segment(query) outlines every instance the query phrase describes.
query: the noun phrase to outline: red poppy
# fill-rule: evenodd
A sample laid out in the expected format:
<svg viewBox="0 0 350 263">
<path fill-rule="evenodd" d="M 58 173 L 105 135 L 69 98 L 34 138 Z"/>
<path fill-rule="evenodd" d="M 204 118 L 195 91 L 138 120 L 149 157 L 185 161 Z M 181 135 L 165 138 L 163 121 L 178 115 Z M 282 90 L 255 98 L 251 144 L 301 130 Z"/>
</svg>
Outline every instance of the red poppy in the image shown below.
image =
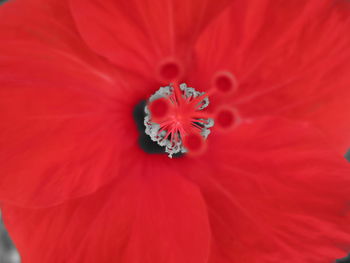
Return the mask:
<svg viewBox="0 0 350 263">
<path fill-rule="evenodd" d="M 23 262 L 165 262 L 169 263 L 284 262 L 328 263 L 350 251 L 349 199 L 350 188 L 349 167 L 341 153 L 349 146 L 349 70 L 350 66 L 349 3 L 345 1 L 294 1 L 250 0 L 246 1 L 154 0 L 12 0 L 0 8 L 0 126 L 0 196 L 5 222 L 21 254 Z M 135 109 L 159 89 L 173 81 L 186 84 L 211 96 L 207 114 L 215 117 L 215 124 L 207 140 L 184 142 L 192 146 L 205 143 L 205 148 L 197 155 L 186 154 L 172 159 L 165 154 L 150 154 L 143 145 L 150 137 L 138 132 L 136 121 L 142 114 Z"/>
</svg>

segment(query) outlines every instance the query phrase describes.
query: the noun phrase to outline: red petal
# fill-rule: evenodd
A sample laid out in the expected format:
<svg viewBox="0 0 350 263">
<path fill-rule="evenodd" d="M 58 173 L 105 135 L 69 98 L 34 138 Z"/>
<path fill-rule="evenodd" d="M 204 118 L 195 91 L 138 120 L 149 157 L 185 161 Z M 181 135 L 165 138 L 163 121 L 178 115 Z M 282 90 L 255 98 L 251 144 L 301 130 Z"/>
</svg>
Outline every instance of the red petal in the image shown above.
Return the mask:
<svg viewBox="0 0 350 263">
<path fill-rule="evenodd" d="M 274 119 L 242 125 L 230 134 L 214 141 L 209 154 L 200 161 L 193 160 L 192 165 L 187 167 L 187 173 L 200 187 L 207 204 L 212 230 L 213 244 L 210 262 L 278 262 L 293 263 L 297 262 L 328 263 L 346 255 L 345 251 L 350 251 L 349 201 L 350 197 L 350 166 L 345 159 L 334 153 L 317 133 L 307 125 L 299 124 Z"/>
<path fill-rule="evenodd" d="M 55 207 L 35 210 L 5 206 L 3 210 L 6 225 L 20 252 L 24 262 L 40 262 L 44 263 L 63 262 L 84 262 L 88 263 L 105 262 L 134 263 L 138 262 L 161 263 L 165 262 L 174 263 L 184 262 L 199 263 L 206 263 L 209 255 L 210 234 L 206 209 L 200 193 L 197 188 L 174 173 L 163 174 L 161 167 L 141 170 L 129 165 L 127 174 L 120 182 L 115 181 L 108 186 L 89 196 L 71 201 Z"/>
<path fill-rule="evenodd" d="M 310 121 L 318 127 L 329 137 L 329 141 L 338 148 L 341 154 L 345 153 L 349 150 L 350 146 L 350 122 L 348 121 L 350 114 L 350 88 L 349 93 L 345 94 L 340 93 L 338 97 L 337 94 L 332 94 L 329 98 L 324 100 L 322 107 L 320 107 L 315 111 L 311 111 L 304 115 L 298 115 L 297 118 L 304 119 Z M 344 84 L 349 83 L 346 87 L 350 87 L 350 80 Z"/>
<path fill-rule="evenodd" d="M 156 67 L 166 59 L 171 58 L 183 60 L 182 68 L 191 60 L 192 44 L 203 29 L 230 0 L 209 1 L 195 0 L 145 0 L 141 1 L 135 0 L 71 0 L 72 11 L 76 20 L 79 30 L 89 46 L 98 53 L 106 57 L 122 68 L 150 77 L 154 77 L 157 71 Z"/>
<path fill-rule="evenodd" d="M 0 199 L 21 205 L 35 206 L 52 205 L 67 199 L 92 192 L 118 175 L 119 160 L 118 156 L 121 150 L 118 144 L 122 138 L 116 119 L 120 119 L 128 109 L 116 111 L 115 93 L 119 92 L 120 88 L 113 76 L 108 64 L 89 52 L 81 41 L 69 22 L 63 18 L 67 13 L 63 7 L 57 8 L 51 1 L 44 3 L 37 1 L 13 1 L 0 8 L 1 19 L 5 19 L 0 26 L 0 65 L 1 69 L 0 82 L 0 158 L 1 162 Z"/>
<path fill-rule="evenodd" d="M 342 153 L 350 146 L 350 141 L 349 137 L 350 129 L 348 118 L 349 114 L 350 84 L 350 37 L 349 33 L 350 27 L 350 4 L 345 1 L 280 1 L 263 0 L 236 1 L 230 9 L 216 20 L 201 37 L 197 46 L 199 71 L 195 77 L 203 82 L 195 85 L 202 87 L 209 84 L 217 71 L 229 70 L 236 76 L 240 86 L 234 95 L 226 98 L 227 102 L 235 104 L 244 118 L 254 118 L 258 116 L 275 114 L 313 122 L 326 131 Z"/>
</svg>

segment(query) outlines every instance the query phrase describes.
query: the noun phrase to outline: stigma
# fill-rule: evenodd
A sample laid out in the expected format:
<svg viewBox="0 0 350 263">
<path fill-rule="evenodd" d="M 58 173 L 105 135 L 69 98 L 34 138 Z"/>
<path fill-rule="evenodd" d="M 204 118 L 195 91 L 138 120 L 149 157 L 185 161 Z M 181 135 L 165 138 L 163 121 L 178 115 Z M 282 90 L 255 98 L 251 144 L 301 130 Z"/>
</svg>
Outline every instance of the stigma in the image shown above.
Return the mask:
<svg viewBox="0 0 350 263">
<path fill-rule="evenodd" d="M 210 128 L 214 125 L 214 121 L 204 110 L 209 104 L 209 97 L 203 92 L 196 91 L 194 88 L 189 87 L 185 84 L 179 85 L 171 85 L 162 87 L 149 98 L 145 107 L 145 119 L 144 117 L 145 132 L 153 141 L 157 142 L 160 146 L 165 147 L 165 151 L 171 159 L 174 154 L 185 153 L 192 155 L 196 155 L 202 153 L 206 148 L 206 140 L 210 132 Z"/>
</svg>

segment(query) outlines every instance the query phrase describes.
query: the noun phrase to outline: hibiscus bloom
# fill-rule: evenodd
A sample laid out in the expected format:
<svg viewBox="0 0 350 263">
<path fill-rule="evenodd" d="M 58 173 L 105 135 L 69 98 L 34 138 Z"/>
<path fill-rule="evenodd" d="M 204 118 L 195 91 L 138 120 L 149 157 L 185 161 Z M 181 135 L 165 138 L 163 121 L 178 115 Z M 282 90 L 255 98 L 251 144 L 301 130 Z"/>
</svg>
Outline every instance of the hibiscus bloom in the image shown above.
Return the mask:
<svg viewBox="0 0 350 263">
<path fill-rule="evenodd" d="M 145 262 L 160 263 L 291 262 L 327 263 L 344 256 L 350 249 L 349 199 L 350 188 L 349 167 L 343 156 L 349 145 L 349 70 L 350 66 L 349 3 L 345 1 L 292 1 L 252 0 L 245 1 L 153 0 L 133 1 L 117 0 L 13 0 L 0 7 L 0 124 L 0 198 L 4 219 L 24 262 Z M 150 114 L 152 128 L 154 123 L 173 131 L 173 141 L 190 150 L 170 159 L 145 132 L 145 101 Z M 196 125 L 203 131 L 204 127 L 199 121 L 213 118 L 215 123 L 206 139 L 197 136 L 192 143 L 177 135 L 181 128 Z M 197 117 L 197 108 L 183 106 L 206 93 L 211 103 Z M 168 87 L 170 93 L 157 107 L 150 99 L 162 87 Z M 181 82 L 201 93 L 191 97 L 176 94 Z M 178 114 L 187 126 L 167 126 L 172 109 Z"/>
</svg>

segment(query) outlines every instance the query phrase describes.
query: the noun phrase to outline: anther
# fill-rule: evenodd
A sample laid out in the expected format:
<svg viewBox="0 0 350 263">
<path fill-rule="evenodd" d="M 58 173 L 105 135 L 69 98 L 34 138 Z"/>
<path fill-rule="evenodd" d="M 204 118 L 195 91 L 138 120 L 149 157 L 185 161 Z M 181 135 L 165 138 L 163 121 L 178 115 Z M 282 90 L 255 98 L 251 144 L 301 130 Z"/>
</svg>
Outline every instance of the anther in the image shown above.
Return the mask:
<svg viewBox="0 0 350 263">
<path fill-rule="evenodd" d="M 204 147 L 198 147 L 199 143 L 206 139 L 210 132 L 209 128 L 213 126 L 214 122 L 207 113 L 201 111 L 208 106 L 209 100 L 205 93 L 198 92 L 194 89 L 189 87 L 185 84 L 181 84 L 180 87 L 176 86 L 169 86 L 160 88 L 155 94 L 151 96 L 148 103 L 145 108 L 146 115 L 144 122 L 146 128 L 145 132 L 150 136 L 152 140 L 165 147 L 165 151 L 168 152 L 170 157 L 174 154 L 179 153 L 183 153 L 191 151 L 199 152 Z M 184 139 L 187 138 L 186 141 L 190 140 L 188 144 L 188 150 L 185 144 Z M 196 139 L 193 134 L 200 136 L 203 140 Z"/>
</svg>

